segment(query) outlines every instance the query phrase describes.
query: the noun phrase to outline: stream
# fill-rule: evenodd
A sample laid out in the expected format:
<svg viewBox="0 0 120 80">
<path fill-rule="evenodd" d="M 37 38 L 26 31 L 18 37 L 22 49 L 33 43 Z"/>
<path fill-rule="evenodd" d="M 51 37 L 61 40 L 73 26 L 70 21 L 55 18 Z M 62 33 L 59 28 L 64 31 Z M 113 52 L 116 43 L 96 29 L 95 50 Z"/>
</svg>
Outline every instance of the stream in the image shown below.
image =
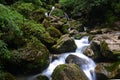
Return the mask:
<svg viewBox="0 0 120 80">
<path fill-rule="evenodd" d="M 83 54 L 83 49 L 88 46 L 90 45 L 88 41 L 88 37 L 86 36 L 83 37 L 83 38 L 79 40 L 75 40 L 75 44 L 77 45 L 77 48 L 75 52 L 68 53 L 64 53 L 59 56 L 58 58 L 51 62 L 47 69 L 45 69 L 42 73 L 35 75 L 31 77 L 30 76 L 28 80 L 34 80 L 37 76 L 41 75 L 39 74 L 45 75 L 51 80 L 51 76 L 54 70 L 57 66 L 61 64 L 65 64 L 66 63 L 65 60 L 70 54 L 75 55 L 81 58 L 86 60 L 87 62 L 87 64 L 82 64 L 82 69 L 83 71 L 89 79 L 90 80 L 96 80 L 96 77 L 94 71 L 95 66 L 96 66 L 93 60 L 89 58 Z"/>
</svg>

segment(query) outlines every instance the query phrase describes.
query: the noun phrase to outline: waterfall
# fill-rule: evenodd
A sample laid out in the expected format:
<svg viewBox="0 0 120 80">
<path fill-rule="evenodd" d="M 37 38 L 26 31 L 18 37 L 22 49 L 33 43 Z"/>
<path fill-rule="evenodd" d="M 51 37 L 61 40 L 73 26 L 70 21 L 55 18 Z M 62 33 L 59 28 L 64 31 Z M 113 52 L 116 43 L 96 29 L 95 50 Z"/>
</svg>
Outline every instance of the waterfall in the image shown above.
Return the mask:
<svg viewBox="0 0 120 80">
<path fill-rule="evenodd" d="M 95 80 L 95 76 L 94 69 L 96 65 L 95 65 L 94 61 L 83 54 L 83 49 L 88 46 L 89 46 L 88 39 L 88 37 L 84 36 L 86 37 L 84 37 L 80 40 L 75 40 L 75 42 L 77 46 L 76 52 L 70 53 L 65 53 L 60 55 L 59 58 L 50 63 L 49 67 L 45 70 L 42 72 L 42 74 L 48 76 L 46 77 L 50 78 L 52 73 L 57 66 L 61 64 L 65 64 L 65 59 L 66 59 L 68 55 L 73 54 L 71 55 L 75 55 L 86 60 L 87 62 L 88 60 L 88 64 L 82 64 L 82 69 L 83 71 L 89 79 L 90 80 Z"/>
</svg>

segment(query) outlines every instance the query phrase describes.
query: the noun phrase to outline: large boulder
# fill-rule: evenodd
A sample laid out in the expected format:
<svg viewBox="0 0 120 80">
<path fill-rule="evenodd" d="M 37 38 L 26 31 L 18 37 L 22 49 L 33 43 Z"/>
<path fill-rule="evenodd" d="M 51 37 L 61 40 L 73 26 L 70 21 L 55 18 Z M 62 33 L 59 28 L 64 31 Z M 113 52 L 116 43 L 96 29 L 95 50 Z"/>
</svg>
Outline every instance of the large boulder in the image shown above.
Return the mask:
<svg viewBox="0 0 120 80">
<path fill-rule="evenodd" d="M 70 38 L 68 34 L 61 36 L 60 39 L 58 39 L 57 43 L 55 45 L 54 44 L 52 48 L 54 53 L 61 53 L 70 52 L 74 52 L 76 50 L 77 46 L 75 44 L 74 39 Z"/>
<path fill-rule="evenodd" d="M 31 38 L 33 39 L 29 41 L 31 42 L 28 42 L 26 47 L 23 49 L 22 48 L 20 52 L 22 53 L 22 59 L 25 63 L 26 64 L 25 68 L 29 70 L 26 71 L 31 72 L 40 72 L 44 70 L 44 69 L 48 67 L 49 63 L 49 52 L 45 45 L 43 45 L 40 41 L 35 38 Z"/>
<path fill-rule="evenodd" d="M 42 44 L 37 38 L 33 37 L 32 37 L 30 41 L 29 39 L 25 47 L 21 48 L 17 50 L 13 50 L 11 54 L 12 55 L 14 55 L 9 58 L 11 59 L 6 60 L 4 63 L 5 68 L 9 71 L 13 73 L 23 73 L 25 74 L 30 73 L 34 74 L 32 73 L 37 73 L 42 71 L 48 67 L 49 63 L 49 52 L 45 45 Z"/>
<path fill-rule="evenodd" d="M 84 73 L 77 65 L 73 64 L 62 64 L 64 65 L 60 65 L 56 67 L 52 75 L 52 80 L 89 80 Z"/>
</svg>

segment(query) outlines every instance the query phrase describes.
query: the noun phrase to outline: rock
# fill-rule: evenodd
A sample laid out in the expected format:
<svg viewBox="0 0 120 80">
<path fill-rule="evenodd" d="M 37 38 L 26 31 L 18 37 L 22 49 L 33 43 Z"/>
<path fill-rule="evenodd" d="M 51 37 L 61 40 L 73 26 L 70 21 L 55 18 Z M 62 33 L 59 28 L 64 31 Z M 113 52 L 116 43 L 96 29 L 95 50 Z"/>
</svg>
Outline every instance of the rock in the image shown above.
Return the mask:
<svg viewBox="0 0 120 80">
<path fill-rule="evenodd" d="M 52 75 L 52 80 L 89 80 L 84 73 L 77 65 L 73 64 L 62 64 L 64 65 L 60 65 L 56 67 Z"/>
<path fill-rule="evenodd" d="M 39 75 L 38 78 L 37 76 L 35 80 L 49 80 L 49 78 L 44 75 Z"/>
<path fill-rule="evenodd" d="M 28 41 L 26 45 L 25 47 L 24 45 L 24 47 L 17 50 L 13 50 L 12 53 L 13 54 L 12 58 L 11 58 L 7 60 L 6 61 L 4 65 L 6 70 L 7 70 L 13 73 L 22 73 L 26 74 L 30 73 L 34 74 L 35 73 L 41 72 L 48 67 L 50 61 L 49 60 L 49 52 L 45 45 L 42 44 L 37 38 L 33 37 L 32 36 L 31 40 Z"/>
<path fill-rule="evenodd" d="M 46 10 L 43 8 L 38 8 L 40 9 L 33 10 L 31 14 L 30 13 L 30 18 L 40 23 L 41 22 L 44 20 L 45 16 L 45 14 Z"/>
<path fill-rule="evenodd" d="M 119 33 L 117 32 L 113 32 L 111 33 L 107 34 L 109 33 L 103 34 L 102 34 L 94 36 L 93 40 L 92 38 L 92 42 L 90 46 L 91 47 L 86 48 L 84 52 L 85 54 L 89 56 L 89 54 L 95 54 L 90 56 L 92 57 L 93 56 L 95 57 L 93 58 L 98 58 L 102 57 L 110 59 L 114 59 L 117 58 L 113 56 L 120 55 L 120 40 L 118 39 L 119 35 Z"/>
<path fill-rule="evenodd" d="M 93 35 L 98 34 L 102 34 L 102 31 L 99 29 L 95 29 L 91 31 L 90 30 L 90 34 L 95 34 Z"/>
<path fill-rule="evenodd" d="M 60 38 L 62 34 L 57 28 L 50 26 L 52 27 L 48 27 L 47 30 L 49 32 L 50 36 L 56 38 Z"/>
<path fill-rule="evenodd" d="M 108 77 L 101 73 L 96 73 L 96 80 L 108 80 Z"/>
<path fill-rule="evenodd" d="M 68 64 L 73 63 L 79 66 L 80 67 L 82 67 L 83 64 L 87 64 L 89 62 L 87 61 L 86 60 L 75 55 L 70 55 L 66 58 L 65 62 L 66 60 L 66 63 L 70 63 Z"/>
<path fill-rule="evenodd" d="M 115 76 L 117 76 L 120 72 L 119 73 L 120 69 L 120 62 L 118 61 L 119 62 L 109 63 L 98 63 L 95 69 L 95 72 L 99 74 L 102 74 L 109 78 L 115 78 Z"/>
<path fill-rule="evenodd" d="M 16 80 L 14 76 L 10 73 L 6 72 L 1 72 L 0 70 L 0 80 Z"/>
<path fill-rule="evenodd" d="M 60 39 L 58 39 L 56 44 L 55 45 L 54 44 L 52 48 L 54 52 L 55 53 L 59 53 L 57 54 L 61 53 L 70 52 L 74 52 L 76 50 L 77 46 L 75 44 L 74 40 L 71 38 L 70 38 L 68 34 L 61 36 Z"/>
<path fill-rule="evenodd" d="M 36 72 L 40 72 L 44 70 L 44 69 L 48 67 L 49 63 L 49 52 L 45 45 L 43 45 L 40 41 L 35 38 L 33 38 L 30 40 L 31 41 L 27 43 L 26 47 L 20 50 L 20 51 L 22 54 L 22 59 L 25 66 L 24 65 L 25 69 L 29 72 L 33 72 L 31 73 Z"/>
</svg>

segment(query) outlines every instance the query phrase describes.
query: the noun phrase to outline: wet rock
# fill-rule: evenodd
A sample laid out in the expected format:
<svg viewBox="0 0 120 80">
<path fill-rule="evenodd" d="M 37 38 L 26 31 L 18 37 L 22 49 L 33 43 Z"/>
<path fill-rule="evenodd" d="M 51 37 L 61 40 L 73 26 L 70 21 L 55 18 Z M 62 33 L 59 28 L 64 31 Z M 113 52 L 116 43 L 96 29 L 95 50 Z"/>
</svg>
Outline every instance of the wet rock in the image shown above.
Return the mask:
<svg viewBox="0 0 120 80">
<path fill-rule="evenodd" d="M 64 65 L 60 65 L 56 67 L 52 75 L 52 80 L 89 80 L 84 73 L 77 65 L 73 64 L 62 64 Z"/>
<path fill-rule="evenodd" d="M 74 52 L 76 50 L 77 46 L 75 44 L 74 40 L 71 38 L 70 38 L 68 34 L 61 36 L 60 39 L 57 40 L 57 44 L 53 45 L 52 50 L 53 48 L 54 53 L 59 53 L 57 54 L 61 53 L 70 52 Z"/>
<path fill-rule="evenodd" d="M 68 64 L 73 63 L 79 66 L 80 67 L 82 67 L 83 64 L 87 64 L 89 62 L 87 61 L 86 60 L 75 55 L 70 55 L 66 58 L 65 62 L 66 60 L 66 63 L 70 63 Z"/>
</svg>

